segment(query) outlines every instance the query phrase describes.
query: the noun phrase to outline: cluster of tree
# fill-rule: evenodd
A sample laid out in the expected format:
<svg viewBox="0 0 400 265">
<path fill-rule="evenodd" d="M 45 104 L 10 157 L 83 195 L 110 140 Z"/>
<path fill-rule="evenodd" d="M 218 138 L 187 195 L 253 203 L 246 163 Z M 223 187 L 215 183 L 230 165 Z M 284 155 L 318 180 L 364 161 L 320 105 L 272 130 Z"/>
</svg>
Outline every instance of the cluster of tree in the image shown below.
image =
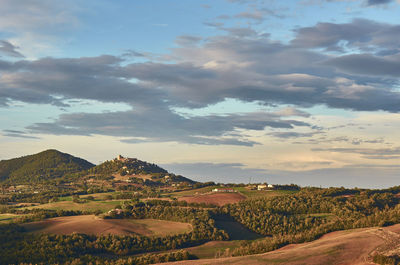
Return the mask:
<svg viewBox="0 0 400 265">
<path fill-rule="evenodd" d="M 279 190 L 292 190 L 297 191 L 301 190 L 301 187 L 295 184 L 284 185 L 274 184 L 274 188 L 272 189 Z"/>
<path fill-rule="evenodd" d="M 384 265 L 396 265 L 400 264 L 400 256 L 396 255 L 387 256 L 382 254 L 377 254 L 373 256 L 373 262 L 377 264 Z"/>
<path fill-rule="evenodd" d="M 101 211 L 90 211 L 68 210 L 53 210 L 36 208 L 32 209 L 26 209 L 22 210 L 13 208 L 7 209 L 6 213 L 11 213 L 19 215 L 19 216 L 13 219 L 11 223 L 22 223 L 38 221 L 50 218 L 65 216 L 72 216 L 88 214 L 94 214 L 98 215 L 102 213 Z M 3 207 L 0 208 L 0 213 L 2 213 Z"/>
<path fill-rule="evenodd" d="M 44 191 L 41 187 L 37 187 L 41 191 L 37 193 L 29 192 L 13 193 L 4 195 L 0 197 L 0 204 L 15 203 L 45 203 L 58 201 L 59 198 L 69 196 L 90 194 L 97 193 L 113 191 L 111 189 L 105 188 L 96 187 L 83 189 L 74 189 L 54 186 L 48 185 Z"/>
<path fill-rule="evenodd" d="M 53 187 L 49 187 L 49 190 L 45 191 L 41 191 L 40 193 L 25 192 L 8 194 L 0 197 L 0 204 L 5 204 L 10 202 L 21 203 L 47 203 L 52 199 L 65 196 L 69 196 L 78 192 L 76 191 Z M 82 193 L 84 192 L 79 192 Z"/>
<path fill-rule="evenodd" d="M 122 258 L 116 260 L 112 258 L 102 258 L 102 256 L 115 257 L 120 255 L 133 254 L 157 250 L 166 249 L 171 246 L 162 246 L 169 243 L 169 238 L 150 238 L 135 236 L 91 236 L 82 234 L 62 235 L 51 235 L 41 234 L 37 235 L 24 232 L 23 228 L 19 226 L 11 224 L 12 225 L 0 225 L 0 231 L 1 235 L 0 240 L 0 264 L 18 264 L 22 263 L 37 264 L 89 264 L 89 262 L 104 264 L 146 264 L 158 262 L 188 259 L 190 255 L 185 251 L 179 251 L 170 253 Z"/>
<path fill-rule="evenodd" d="M 87 172 L 88 174 L 103 175 L 108 175 L 116 173 L 119 173 L 123 175 L 127 174 L 128 171 L 130 175 L 131 174 L 156 174 L 158 173 L 165 174 L 169 173 L 164 169 L 154 164 L 143 161 L 136 159 L 129 159 L 125 161 L 115 160 L 107 161 L 97 166 L 90 168 Z"/>
<path fill-rule="evenodd" d="M 137 202 L 130 204 L 125 202 L 122 206 L 122 213 L 113 217 L 147 218 L 186 222 L 192 224 L 192 231 L 186 233 L 161 237 L 148 237 L 136 235 L 127 236 L 105 235 L 98 236 L 81 234 L 63 235 L 52 235 L 24 233 L 24 229 L 13 224 L 0 226 L 0 250 L 2 254 L 0 258 L 0 264 L 28 262 L 33 263 L 61 263 L 78 261 L 85 264 L 89 263 L 84 257 L 93 257 L 91 261 L 100 255 L 131 255 L 150 252 L 178 249 L 198 245 L 211 240 L 225 240 L 229 237 L 224 231 L 216 228 L 209 210 L 189 207 L 179 207 L 157 202 L 144 203 Z M 164 254 L 157 256 L 145 256 L 120 259 L 119 263 L 110 260 L 108 264 L 145 264 L 157 262 L 187 259 L 187 252 L 177 252 L 173 254 Z M 38 210 L 36 214 L 31 211 L 26 220 L 32 221 L 64 215 L 84 214 L 80 212 L 50 211 Z"/>
<path fill-rule="evenodd" d="M 144 219 L 148 218 L 181 222 L 187 222 L 191 224 L 193 229 L 190 233 L 174 236 L 181 239 L 175 240 L 172 244 L 174 248 L 178 247 L 179 248 L 188 244 L 193 245 L 212 240 L 225 240 L 229 238 L 228 234 L 224 231 L 220 230 L 215 227 L 215 222 L 209 210 L 191 207 L 172 206 L 180 203 L 156 200 L 144 203 L 142 202 L 131 203 L 125 202 L 121 207 L 123 211 L 113 211 L 107 216 L 104 218 L 125 218 Z"/>
<path fill-rule="evenodd" d="M 171 201 L 161 200 L 153 199 L 155 200 L 149 200 L 145 202 L 149 205 L 157 206 L 155 205 L 166 206 L 174 206 L 185 207 L 204 208 L 217 208 L 217 206 L 213 204 L 208 204 L 203 202 L 201 203 L 188 203 L 188 202 L 183 200 L 179 201 L 175 199 L 176 200 Z"/>
<path fill-rule="evenodd" d="M 73 259 L 73 260 L 65 262 L 65 265 L 95 265 L 99 264 L 110 265 L 142 265 L 160 263 L 167 262 L 180 261 L 194 258 L 185 250 L 179 250 L 175 251 L 166 253 L 154 254 L 147 254 L 138 256 L 130 257 L 126 257 L 114 259 L 108 259 L 97 256 L 90 255 L 86 255 L 82 257 Z"/>
<path fill-rule="evenodd" d="M 340 230 L 376 226 L 385 226 L 400 222 L 400 210 L 399 199 L 391 193 L 384 193 L 378 192 L 368 193 L 362 192 L 355 196 L 331 196 L 334 192 L 324 189 L 305 189 L 294 195 L 277 197 L 273 197 L 243 201 L 237 204 L 227 205 L 221 208 L 222 213 L 229 214 L 249 229 L 263 235 L 268 235 L 272 237 L 242 245 L 233 251 L 232 255 L 245 255 L 266 252 L 291 243 L 299 243 L 314 240 L 329 232 Z"/>
</svg>

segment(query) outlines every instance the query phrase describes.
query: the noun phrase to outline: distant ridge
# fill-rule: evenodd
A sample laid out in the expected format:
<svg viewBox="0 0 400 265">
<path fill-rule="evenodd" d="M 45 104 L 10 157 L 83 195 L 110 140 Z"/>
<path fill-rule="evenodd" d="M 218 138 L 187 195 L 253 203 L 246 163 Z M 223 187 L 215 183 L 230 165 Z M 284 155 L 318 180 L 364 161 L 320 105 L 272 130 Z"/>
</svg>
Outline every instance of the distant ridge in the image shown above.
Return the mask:
<svg viewBox="0 0 400 265">
<path fill-rule="evenodd" d="M 29 155 L 13 159 L 0 161 L 0 181 L 6 181 L 14 184 L 25 183 L 30 183 L 58 178 L 70 173 L 76 173 L 94 167 L 95 165 L 85 160 L 57 150 L 51 149 L 33 155 Z"/>
<path fill-rule="evenodd" d="M 155 164 L 144 161 L 134 158 L 127 158 L 120 156 L 110 161 L 105 161 L 97 166 L 85 160 L 54 149 L 50 149 L 36 154 L 0 161 L 0 181 L 14 185 L 20 184 L 39 183 L 59 179 L 73 175 L 75 177 L 80 178 L 86 175 L 95 175 L 110 176 L 118 174 L 122 175 L 127 174 L 139 177 L 142 175 L 150 175 L 152 180 L 156 181 L 169 178 L 169 181 L 184 182 L 192 184 L 196 182 L 180 175 L 173 174 Z"/>
</svg>

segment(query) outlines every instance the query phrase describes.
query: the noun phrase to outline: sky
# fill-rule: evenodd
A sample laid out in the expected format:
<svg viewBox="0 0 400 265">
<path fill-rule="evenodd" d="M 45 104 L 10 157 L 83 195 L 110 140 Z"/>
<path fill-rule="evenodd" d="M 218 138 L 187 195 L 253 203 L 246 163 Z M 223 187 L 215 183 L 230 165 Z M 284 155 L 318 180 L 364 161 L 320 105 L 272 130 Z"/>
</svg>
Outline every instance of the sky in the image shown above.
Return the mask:
<svg viewBox="0 0 400 265">
<path fill-rule="evenodd" d="M 88 160 L 96 164 L 112 159 L 119 154 L 159 164 L 170 171 L 200 181 L 247 183 L 264 182 L 279 184 L 297 184 L 303 186 L 379 188 L 400 185 L 400 19 L 400 1 L 390 0 L 179 0 L 56 0 L 0 0 L 0 160 L 36 153 L 48 149 L 56 149 Z"/>
</svg>

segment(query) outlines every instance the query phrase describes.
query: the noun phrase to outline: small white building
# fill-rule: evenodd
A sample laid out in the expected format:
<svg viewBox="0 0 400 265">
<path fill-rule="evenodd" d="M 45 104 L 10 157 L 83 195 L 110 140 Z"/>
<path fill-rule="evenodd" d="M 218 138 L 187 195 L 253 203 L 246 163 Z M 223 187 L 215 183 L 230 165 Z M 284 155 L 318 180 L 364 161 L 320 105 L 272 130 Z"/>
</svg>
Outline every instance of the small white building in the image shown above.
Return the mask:
<svg viewBox="0 0 400 265">
<path fill-rule="evenodd" d="M 257 186 L 257 190 L 263 190 L 267 189 L 267 185 L 265 184 L 260 184 Z"/>
<path fill-rule="evenodd" d="M 211 191 L 214 192 L 235 192 L 235 191 L 234 189 L 222 188 L 223 189 L 219 188 L 215 188 Z"/>
</svg>

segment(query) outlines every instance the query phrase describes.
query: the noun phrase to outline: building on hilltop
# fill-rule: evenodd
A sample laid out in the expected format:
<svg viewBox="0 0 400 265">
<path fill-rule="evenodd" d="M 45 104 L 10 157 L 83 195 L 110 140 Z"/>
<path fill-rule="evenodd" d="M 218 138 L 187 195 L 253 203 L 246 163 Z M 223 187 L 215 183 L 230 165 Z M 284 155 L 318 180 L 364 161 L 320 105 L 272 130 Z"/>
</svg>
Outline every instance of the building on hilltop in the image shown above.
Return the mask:
<svg viewBox="0 0 400 265">
<path fill-rule="evenodd" d="M 223 188 L 224 189 L 218 188 L 216 188 L 211 191 L 213 192 L 237 192 L 233 189 Z"/>
<path fill-rule="evenodd" d="M 260 184 L 257 186 L 257 190 L 266 190 L 267 188 L 267 184 Z"/>
<path fill-rule="evenodd" d="M 260 184 L 258 185 L 257 186 L 257 190 L 263 190 L 272 189 L 275 187 L 271 184 Z"/>
<path fill-rule="evenodd" d="M 118 161 L 124 161 L 125 159 L 122 155 L 118 155 L 117 158 Z"/>
</svg>

